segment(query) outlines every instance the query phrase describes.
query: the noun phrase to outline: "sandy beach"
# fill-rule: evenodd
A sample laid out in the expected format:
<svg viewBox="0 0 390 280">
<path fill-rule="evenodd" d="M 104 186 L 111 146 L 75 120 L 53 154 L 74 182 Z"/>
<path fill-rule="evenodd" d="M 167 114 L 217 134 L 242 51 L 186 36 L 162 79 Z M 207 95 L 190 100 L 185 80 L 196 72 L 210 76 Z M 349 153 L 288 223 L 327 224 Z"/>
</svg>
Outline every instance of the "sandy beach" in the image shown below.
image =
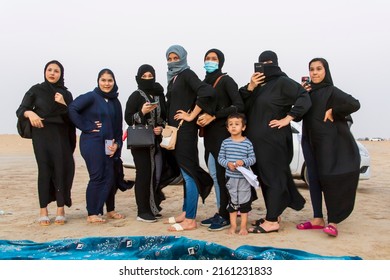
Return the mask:
<svg viewBox="0 0 390 280">
<path fill-rule="evenodd" d="M 327 236 L 320 230 L 300 231 L 295 228 L 296 224 L 310 218 L 312 214 L 308 189 L 302 181 L 296 181 L 300 191 L 308 201 L 302 211 L 296 212 L 288 208 L 282 216 L 281 230 L 277 233 L 267 234 L 250 234 L 246 236 L 229 236 L 226 229 L 220 232 L 209 232 L 206 228 L 201 226 L 196 230 L 172 233 L 167 231 L 168 226 L 161 221 L 151 224 L 136 221 L 136 209 L 133 189 L 125 192 L 117 191 L 116 210 L 127 217 L 123 220 L 108 220 L 107 224 L 99 225 L 86 223 L 85 192 L 88 176 L 86 167 L 78 149 L 75 151 L 76 173 L 72 191 L 73 207 L 65 209 L 68 222 L 63 226 L 51 224 L 47 227 L 39 226 L 36 221 L 39 213 L 37 191 L 37 169 L 32 147 L 31 140 L 23 139 L 16 135 L 0 135 L 0 182 L 1 198 L 0 209 L 6 213 L 0 216 L 0 240 L 28 240 L 39 242 L 68 238 L 77 238 L 99 236 L 139 236 L 162 235 L 183 235 L 190 238 L 210 241 L 234 249 L 242 245 L 267 246 L 296 249 L 326 256 L 358 256 L 366 260 L 390 260 L 390 171 L 390 141 L 376 142 L 363 142 L 371 155 L 371 180 L 360 181 L 354 212 L 350 217 L 339 225 L 339 236 L 335 238 Z M 162 214 L 164 218 L 180 213 L 183 193 L 181 184 L 165 188 L 166 199 L 162 205 L 163 209 Z M 216 213 L 215 196 L 212 192 L 204 205 L 199 201 L 197 222 Z M 260 189 L 258 191 L 259 199 L 253 203 L 253 209 L 249 215 L 250 220 L 265 216 L 264 205 Z M 54 221 L 56 205 L 53 203 L 49 205 L 49 216 Z M 135 174 L 133 169 L 125 169 L 126 178 L 134 179 Z"/>
</svg>

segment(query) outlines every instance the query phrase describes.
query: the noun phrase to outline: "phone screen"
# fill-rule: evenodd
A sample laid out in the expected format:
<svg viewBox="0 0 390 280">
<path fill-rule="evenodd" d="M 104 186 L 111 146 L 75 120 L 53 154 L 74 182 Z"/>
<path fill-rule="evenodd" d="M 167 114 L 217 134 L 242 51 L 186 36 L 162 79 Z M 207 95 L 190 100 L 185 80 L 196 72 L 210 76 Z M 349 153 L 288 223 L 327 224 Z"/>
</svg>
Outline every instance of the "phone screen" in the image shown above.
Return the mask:
<svg viewBox="0 0 390 280">
<path fill-rule="evenodd" d="M 301 78 L 301 82 L 304 83 L 309 84 L 310 82 L 310 77 L 308 76 L 304 76 Z"/>
</svg>

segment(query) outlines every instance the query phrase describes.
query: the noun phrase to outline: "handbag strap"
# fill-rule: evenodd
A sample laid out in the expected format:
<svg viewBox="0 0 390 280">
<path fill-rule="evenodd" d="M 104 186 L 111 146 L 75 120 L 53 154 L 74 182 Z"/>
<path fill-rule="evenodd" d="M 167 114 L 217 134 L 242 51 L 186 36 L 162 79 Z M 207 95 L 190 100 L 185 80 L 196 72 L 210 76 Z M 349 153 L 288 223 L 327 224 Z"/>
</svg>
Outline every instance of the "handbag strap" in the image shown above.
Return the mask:
<svg viewBox="0 0 390 280">
<path fill-rule="evenodd" d="M 216 79 L 216 80 L 213 85 L 213 88 L 215 88 L 218 83 L 221 79 L 221 78 L 225 76 L 225 74 L 224 74 L 220 76 Z"/>
<path fill-rule="evenodd" d="M 177 128 L 178 129 L 181 127 L 184 121 L 184 119 L 182 119 L 179 124 Z M 191 112 L 191 109 L 190 109 L 186 112 L 189 113 Z"/>
</svg>

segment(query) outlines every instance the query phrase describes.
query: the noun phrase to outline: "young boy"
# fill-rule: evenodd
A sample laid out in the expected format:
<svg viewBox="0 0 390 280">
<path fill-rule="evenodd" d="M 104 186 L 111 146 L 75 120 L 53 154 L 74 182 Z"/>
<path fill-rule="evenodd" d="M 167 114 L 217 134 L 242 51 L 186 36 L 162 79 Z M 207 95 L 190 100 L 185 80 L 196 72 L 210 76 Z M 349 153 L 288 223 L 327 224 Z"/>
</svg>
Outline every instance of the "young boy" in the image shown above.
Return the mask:
<svg viewBox="0 0 390 280">
<path fill-rule="evenodd" d="M 227 119 L 227 128 L 231 136 L 223 141 L 221 147 L 218 158 L 218 163 L 227 169 L 226 172 L 227 182 L 226 186 L 229 192 L 230 198 L 227 210 L 229 211 L 231 226 L 229 230 L 229 234 L 233 234 L 236 233 L 237 225 L 237 212 L 240 211 L 241 215 L 241 224 L 239 234 L 242 235 L 247 235 L 248 233 L 246 225 L 247 223 L 248 213 L 251 209 L 251 186 L 250 184 L 236 167 L 241 166 L 248 168 L 256 162 L 256 159 L 251 141 L 241 134 L 246 129 L 246 122 L 245 115 L 238 113 L 230 115 Z"/>
</svg>

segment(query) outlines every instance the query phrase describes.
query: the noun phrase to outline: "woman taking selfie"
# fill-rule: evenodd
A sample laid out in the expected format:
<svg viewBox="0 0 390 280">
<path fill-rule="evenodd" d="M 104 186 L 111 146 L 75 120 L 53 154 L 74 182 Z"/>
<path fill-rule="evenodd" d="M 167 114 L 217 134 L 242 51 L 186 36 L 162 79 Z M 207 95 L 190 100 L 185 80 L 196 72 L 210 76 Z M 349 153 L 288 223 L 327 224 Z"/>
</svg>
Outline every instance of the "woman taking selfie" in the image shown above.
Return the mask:
<svg viewBox="0 0 390 280">
<path fill-rule="evenodd" d="M 360 171 L 360 156 L 358 148 L 348 124 L 349 115 L 361 108 L 358 100 L 334 86 L 329 68 L 328 62 L 322 58 L 313 58 L 309 64 L 309 69 L 311 82 L 302 84 L 309 93 L 312 102 L 312 106 L 303 119 L 303 144 L 305 158 L 310 162 L 307 166 L 309 174 L 310 192 L 314 213 L 314 218 L 296 226 L 299 230 L 316 229 L 322 229 L 327 234 L 334 237 L 338 235 L 337 225 L 350 215 L 354 206 Z M 328 216 L 328 223 L 326 227 L 322 212 L 322 193 L 323 193 Z"/>
</svg>

